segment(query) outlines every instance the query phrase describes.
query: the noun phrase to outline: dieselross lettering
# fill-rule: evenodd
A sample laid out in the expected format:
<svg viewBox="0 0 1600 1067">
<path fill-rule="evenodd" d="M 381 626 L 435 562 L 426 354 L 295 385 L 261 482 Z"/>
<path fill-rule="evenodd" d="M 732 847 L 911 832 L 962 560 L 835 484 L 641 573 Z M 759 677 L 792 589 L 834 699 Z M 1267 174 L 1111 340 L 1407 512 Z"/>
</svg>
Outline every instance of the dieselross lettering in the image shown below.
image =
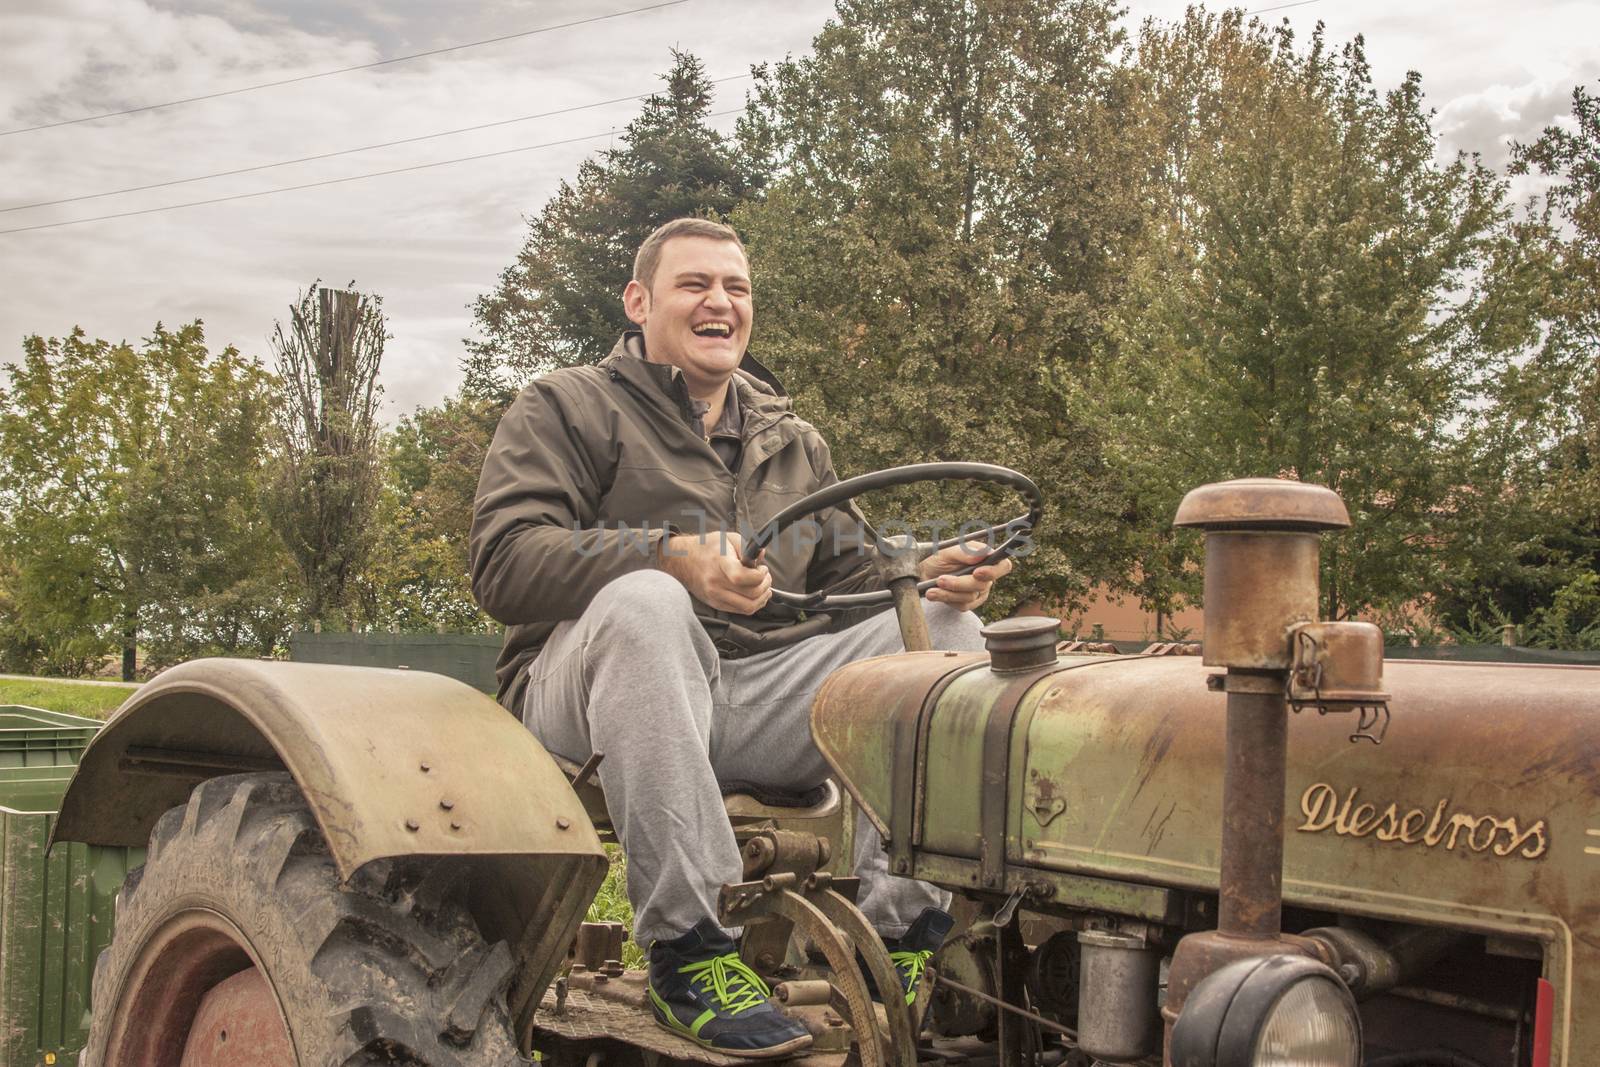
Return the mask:
<svg viewBox="0 0 1600 1067">
<path fill-rule="evenodd" d="M 1450 811 L 1450 797 L 1441 798 L 1430 812 L 1421 808 L 1402 809 L 1397 802 L 1381 808 L 1372 803 L 1357 803 L 1360 787 L 1351 787 L 1342 797 L 1334 785 L 1319 782 L 1307 787 L 1299 802 L 1305 821 L 1296 828 L 1301 832 L 1316 833 L 1330 830 L 1337 835 L 1361 838 L 1370 835 L 1378 840 L 1433 848 L 1442 845 L 1446 851 L 1455 851 L 1458 841 L 1473 852 L 1490 852 L 1503 858 L 1514 855 L 1535 860 L 1547 853 L 1548 841 L 1544 818 L 1524 828 L 1514 816 L 1477 815 Z"/>
</svg>

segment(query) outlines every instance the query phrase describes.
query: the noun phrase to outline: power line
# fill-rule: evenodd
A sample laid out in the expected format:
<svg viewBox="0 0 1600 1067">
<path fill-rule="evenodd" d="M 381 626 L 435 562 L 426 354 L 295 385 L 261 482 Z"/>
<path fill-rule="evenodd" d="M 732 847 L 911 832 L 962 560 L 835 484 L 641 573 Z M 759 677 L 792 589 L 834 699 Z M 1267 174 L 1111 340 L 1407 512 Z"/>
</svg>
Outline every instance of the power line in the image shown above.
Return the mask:
<svg viewBox="0 0 1600 1067">
<path fill-rule="evenodd" d="M 59 205 L 249 173 L 391 147 L 582 111 L 608 105 L 648 98 L 659 94 L 646 92 L 507 119 L 351 148 L 206 174 L 39 202 L 0 207 L 0 213 Z M 751 78 L 750 73 L 711 80 L 711 85 Z"/>
<path fill-rule="evenodd" d="M 231 89 L 120 110 L 8 130 L 0 131 L 0 137 L 144 112 L 291 84 L 433 56 L 597 22 L 686 3 L 691 0 L 664 0 L 657 3 L 603 15 L 590 17 L 467 43 L 459 44 L 321 72 L 297 76 Z"/>
<path fill-rule="evenodd" d="M 230 202 L 387 176 L 571 144 L 611 136 L 617 132 L 618 126 L 593 134 L 468 156 L 271 189 L 91 217 L 0 230 L 0 235 L 26 232 L 143 215 L 185 208 Z M 743 109 L 732 109 L 710 114 L 705 118 L 716 118 L 741 113 Z"/>
<path fill-rule="evenodd" d="M 1296 2 L 1288 3 L 1266 8 L 1249 10 L 1244 12 L 1244 14 L 1253 14 L 1268 13 L 1281 10 L 1303 6 L 1320 2 L 1320 0 L 1296 0 Z"/>
</svg>

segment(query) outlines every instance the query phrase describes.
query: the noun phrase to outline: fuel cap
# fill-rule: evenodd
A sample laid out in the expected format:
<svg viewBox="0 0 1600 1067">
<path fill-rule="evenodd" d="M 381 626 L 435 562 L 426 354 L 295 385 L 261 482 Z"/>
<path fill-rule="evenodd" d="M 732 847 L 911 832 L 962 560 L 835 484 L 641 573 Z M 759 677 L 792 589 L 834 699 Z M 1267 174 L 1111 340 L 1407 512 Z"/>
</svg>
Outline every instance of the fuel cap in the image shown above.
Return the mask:
<svg viewBox="0 0 1600 1067">
<path fill-rule="evenodd" d="M 1060 620 L 1045 616 L 1015 616 L 984 627 L 980 630 L 991 658 L 991 670 L 1000 673 L 1012 673 L 1045 667 L 1055 663 Z"/>
</svg>

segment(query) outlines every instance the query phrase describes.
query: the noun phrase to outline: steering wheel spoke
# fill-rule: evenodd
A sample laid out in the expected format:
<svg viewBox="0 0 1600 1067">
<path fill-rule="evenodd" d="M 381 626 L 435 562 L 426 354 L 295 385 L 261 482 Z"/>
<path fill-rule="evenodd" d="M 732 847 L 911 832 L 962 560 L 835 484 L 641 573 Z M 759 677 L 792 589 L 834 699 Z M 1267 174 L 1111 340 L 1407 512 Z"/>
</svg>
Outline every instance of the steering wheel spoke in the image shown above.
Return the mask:
<svg viewBox="0 0 1600 1067">
<path fill-rule="evenodd" d="M 996 547 L 982 560 L 951 573 L 965 575 L 1017 553 L 1038 521 L 1043 509 L 1042 496 L 1032 479 L 1006 467 L 979 463 L 949 462 L 906 465 L 841 481 L 812 493 L 779 512 L 744 546 L 742 561 L 753 567 L 762 549 L 774 542 L 783 529 L 801 519 L 841 505 L 864 493 L 910 484 L 932 481 L 978 481 L 1007 486 L 1022 495 L 1029 511 L 1011 521 L 935 542 L 923 542 L 918 546 L 934 552 L 958 544 L 978 540 Z M 813 611 L 872 607 L 892 602 L 889 590 L 847 594 L 798 593 L 773 588 L 771 601 L 796 610 Z M 916 588 L 919 594 L 937 585 L 937 580 L 918 581 Z"/>
</svg>

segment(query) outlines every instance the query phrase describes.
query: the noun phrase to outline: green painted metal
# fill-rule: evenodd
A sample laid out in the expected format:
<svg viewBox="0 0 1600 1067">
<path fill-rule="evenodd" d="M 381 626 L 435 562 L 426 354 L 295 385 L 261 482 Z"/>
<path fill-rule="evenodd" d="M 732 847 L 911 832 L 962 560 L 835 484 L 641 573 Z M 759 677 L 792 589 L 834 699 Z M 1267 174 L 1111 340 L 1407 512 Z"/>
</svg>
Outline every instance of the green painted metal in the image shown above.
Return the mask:
<svg viewBox="0 0 1600 1067">
<path fill-rule="evenodd" d="M 129 870 L 143 862 L 144 849 L 71 844 L 48 850 L 49 836 L 77 758 L 100 723 L 68 715 L 10 706 L 0 709 L 0 1021 L 0 1067 L 75 1065 L 87 1034 L 94 963 L 112 935 L 115 896 Z"/>
<path fill-rule="evenodd" d="M 75 765 L 89 741 L 103 724 L 98 720 L 21 705 L 0 705 L 0 768 Z"/>
<path fill-rule="evenodd" d="M 1292 906 L 1534 941 L 1543 947 L 1543 975 L 1556 989 L 1552 1064 L 1600 1063 L 1600 1016 L 1587 1009 L 1600 1002 L 1600 904 L 1593 889 L 1600 874 L 1600 669 L 1522 664 L 1389 662 L 1383 676 L 1394 718 L 1382 745 L 1352 741 L 1355 715 L 1290 714 L 1283 891 Z M 980 670 L 962 676 L 921 712 L 927 722 L 912 873 L 942 884 L 1001 896 L 1026 887 L 1052 907 L 1085 908 L 1184 928 L 1187 905 L 1205 901 L 1218 891 L 1225 694 L 1209 690 L 1200 657 L 1067 656 L 1006 708 L 1003 676 Z M 872 708 L 872 679 L 882 662 L 841 669 L 819 696 L 812 722 L 824 753 L 880 822 L 893 824 L 897 796 L 882 779 L 893 758 L 889 734 L 851 727 Z M 1003 783 L 984 765 L 983 722 L 991 710 L 1009 716 L 1003 880 L 997 886 L 979 880 L 983 794 Z M 939 668 L 905 658 L 886 699 L 909 704 L 933 691 Z M 857 776 L 875 787 L 856 791 Z"/>
<path fill-rule="evenodd" d="M 495 666 L 504 639 L 502 635 L 465 634 L 329 633 L 295 632 L 290 639 L 290 656 L 293 661 L 425 671 L 444 675 L 491 693 L 497 689 Z"/>
</svg>

